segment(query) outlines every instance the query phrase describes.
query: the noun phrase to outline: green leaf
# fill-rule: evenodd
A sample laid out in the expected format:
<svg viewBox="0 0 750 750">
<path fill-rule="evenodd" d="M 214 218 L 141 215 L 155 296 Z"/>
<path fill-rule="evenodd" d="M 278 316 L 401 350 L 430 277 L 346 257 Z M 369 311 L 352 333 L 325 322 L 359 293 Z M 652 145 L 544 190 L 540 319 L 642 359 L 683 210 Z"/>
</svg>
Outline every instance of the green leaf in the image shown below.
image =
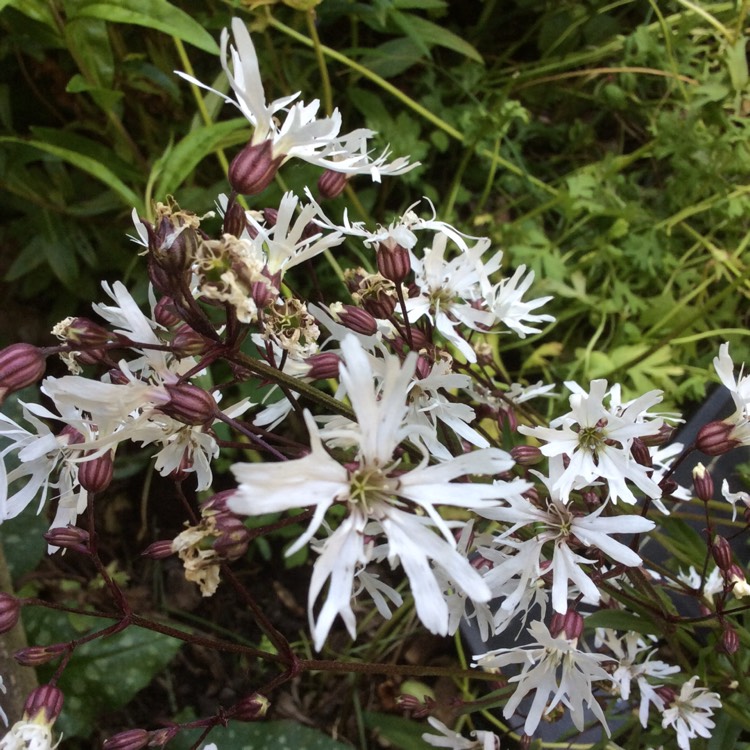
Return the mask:
<svg viewBox="0 0 750 750">
<path fill-rule="evenodd" d="M 364 712 L 364 722 L 366 727 L 376 732 L 378 736 L 386 739 L 389 745 L 404 750 L 429 750 L 432 746 L 428 744 L 422 739 L 422 735 L 425 731 L 425 725 L 419 722 L 401 717 L 388 714 L 372 712 Z"/>
<path fill-rule="evenodd" d="M 351 746 L 343 744 L 320 732 L 289 720 L 283 720 L 245 724 L 232 722 L 226 727 L 218 727 L 212 730 L 208 741 L 216 743 L 218 747 L 234 750 L 297 750 L 351 750 Z M 176 750 L 187 750 L 192 747 L 199 736 L 199 732 L 181 732 L 169 745 Z"/>
<path fill-rule="evenodd" d="M 475 61 L 483 64 L 483 58 L 474 46 L 447 29 L 419 16 L 393 11 L 390 17 L 407 36 L 412 39 L 421 47 L 426 49 L 430 46 L 440 46 L 450 49 Z"/>
<path fill-rule="evenodd" d="M 216 43 L 203 27 L 188 14 L 165 0 L 91 0 L 77 10 L 75 17 L 82 18 L 96 18 L 111 22 L 137 25 L 157 30 L 186 42 L 211 54 L 218 55 L 219 49 Z"/>
<path fill-rule="evenodd" d="M 660 631 L 653 622 L 630 612 L 617 610 L 599 610 L 586 617 L 584 621 L 587 630 L 592 630 L 596 628 L 606 628 L 622 632 L 634 631 L 643 634 L 659 634 Z"/>
<path fill-rule="evenodd" d="M 91 175 L 105 184 L 117 194 L 125 205 L 129 207 L 135 207 L 142 215 L 144 212 L 143 203 L 139 196 L 134 192 L 107 167 L 98 161 L 94 159 L 74 151 L 41 141 L 30 140 L 9 136 L 0 136 L 0 144 L 10 144 L 30 147 L 49 154 L 65 161 Z"/>
<path fill-rule="evenodd" d="M 244 134 L 233 139 L 229 138 L 234 134 L 239 134 L 247 128 L 249 122 L 244 118 L 236 118 L 231 120 L 199 128 L 190 133 L 172 148 L 164 159 L 153 193 L 157 200 L 175 192 L 200 162 L 208 155 L 220 147 L 247 140 L 248 134 Z"/>
</svg>

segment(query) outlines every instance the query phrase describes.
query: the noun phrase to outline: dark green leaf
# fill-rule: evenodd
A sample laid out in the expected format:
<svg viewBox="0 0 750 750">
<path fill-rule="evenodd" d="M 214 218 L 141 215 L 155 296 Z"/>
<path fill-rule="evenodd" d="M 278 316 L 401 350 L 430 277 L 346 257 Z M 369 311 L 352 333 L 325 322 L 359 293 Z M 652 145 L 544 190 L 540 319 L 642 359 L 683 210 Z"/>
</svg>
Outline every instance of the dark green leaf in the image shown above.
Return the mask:
<svg viewBox="0 0 750 750">
<path fill-rule="evenodd" d="M 587 629 L 602 628 L 606 628 L 622 632 L 634 631 L 643 634 L 657 634 L 661 633 L 654 623 L 631 612 L 616 610 L 599 610 L 586 617 L 584 622 Z"/>
<path fill-rule="evenodd" d="M 380 737 L 384 738 L 391 745 L 402 750 L 428 750 L 432 747 L 422 739 L 422 734 L 430 727 L 420 722 L 393 715 L 373 712 L 365 712 L 364 717 L 365 726 L 373 731 Z"/>
</svg>

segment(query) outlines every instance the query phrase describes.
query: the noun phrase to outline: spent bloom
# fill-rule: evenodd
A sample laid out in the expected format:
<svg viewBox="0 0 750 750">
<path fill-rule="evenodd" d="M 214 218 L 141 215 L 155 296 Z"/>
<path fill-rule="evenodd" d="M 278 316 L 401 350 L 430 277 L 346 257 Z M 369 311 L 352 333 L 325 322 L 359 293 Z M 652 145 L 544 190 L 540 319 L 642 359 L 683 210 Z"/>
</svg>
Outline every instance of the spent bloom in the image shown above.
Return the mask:
<svg viewBox="0 0 750 750">
<path fill-rule="evenodd" d="M 344 504 L 348 515 L 324 542 L 314 568 L 307 605 L 316 649 L 320 649 L 337 614 L 341 616 L 351 635 L 355 636 L 355 618 L 351 607 L 352 589 L 356 570 L 370 561 L 374 550 L 369 540 L 384 534 L 388 545 L 388 559 L 392 566 L 399 560 L 410 581 L 418 615 L 429 631 L 446 635 L 450 613 L 431 563 L 442 568 L 447 578 L 471 599 L 487 602 L 491 592 L 464 556 L 459 553 L 449 527 L 435 508 L 435 503 L 466 508 L 490 508 L 503 498 L 514 497 L 528 487 L 524 481 L 485 483 L 452 483 L 454 479 L 468 475 L 492 475 L 508 470 L 513 462 L 507 453 L 498 449 L 480 450 L 430 466 L 425 458 L 412 468 L 402 468 L 396 450 L 415 428 L 404 420 L 408 410 L 405 398 L 416 366 L 416 354 L 409 355 L 402 365 L 396 356 L 385 354 L 381 379 L 374 375 L 371 359 L 354 336 L 347 336 L 341 343 L 340 379 L 357 418 L 356 425 L 343 425 L 340 430 L 326 429 L 325 438 L 355 448 L 354 461 L 341 463 L 326 451 L 321 433 L 310 414 L 306 413 L 312 453 L 300 459 L 274 464 L 237 464 L 231 468 L 241 485 L 228 504 L 238 514 L 253 515 L 312 506 L 315 512 L 308 528 L 289 551 L 289 555 L 308 542 L 322 525 L 327 511 L 335 502 Z M 316 621 L 314 614 L 316 602 L 327 581 L 329 590 Z"/>
<path fill-rule="evenodd" d="M 500 740 L 493 732 L 482 730 L 472 731 L 473 741 L 450 729 L 442 722 L 432 716 L 428 718 L 428 722 L 439 734 L 426 733 L 422 734 L 422 739 L 428 744 L 434 747 L 447 748 L 451 750 L 500 750 Z"/>
</svg>

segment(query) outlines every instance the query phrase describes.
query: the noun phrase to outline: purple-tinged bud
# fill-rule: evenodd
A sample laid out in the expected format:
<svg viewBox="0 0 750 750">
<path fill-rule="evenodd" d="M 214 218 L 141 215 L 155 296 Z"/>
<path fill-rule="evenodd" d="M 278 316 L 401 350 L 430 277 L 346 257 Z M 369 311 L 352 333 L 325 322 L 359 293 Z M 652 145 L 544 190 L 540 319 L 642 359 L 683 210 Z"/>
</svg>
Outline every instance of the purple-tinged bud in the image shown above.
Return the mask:
<svg viewBox="0 0 750 750">
<path fill-rule="evenodd" d="M 173 299 L 169 296 L 162 296 L 156 304 L 154 308 L 154 320 L 159 324 L 167 328 L 172 328 L 177 326 L 182 323 L 182 319 L 178 313 Z"/>
<path fill-rule="evenodd" d="M 142 729 L 132 729 L 117 734 L 104 741 L 103 746 L 103 750 L 140 750 L 147 745 L 152 734 Z"/>
<path fill-rule="evenodd" d="M 170 402 L 159 407 L 161 411 L 176 420 L 188 425 L 205 425 L 212 422 L 217 411 L 217 406 L 213 396 L 203 389 L 188 383 L 166 384 L 164 387 L 170 397 Z"/>
<path fill-rule="evenodd" d="M 113 368 L 108 371 L 108 375 L 110 383 L 117 385 L 126 385 L 131 382 L 122 370 L 118 368 Z"/>
<path fill-rule="evenodd" d="M 231 187 L 238 193 L 245 195 L 255 195 L 263 192 L 273 180 L 284 159 L 284 155 L 273 157 L 273 146 L 271 140 L 265 140 L 255 145 L 249 144 L 235 156 L 229 168 L 228 177 Z"/>
<path fill-rule="evenodd" d="M 226 514 L 231 512 L 227 504 L 230 498 L 235 495 L 237 491 L 234 488 L 216 493 L 203 503 L 201 507 L 201 514 L 205 516 L 206 514 L 211 513 Z"/>
<path fill-rule="evenodd" d="M 186 324 L 181 324 L 175 331 L 171 342 L 173 350 L 181 357 L 194 356 L 201 356 L 212 346 L 212 342 L 207 341 L 204 337 L 190 326 Z"/>
<path fill-rule="evenodd" d="M 112 481 L 114 470 L 114 458 L 112 450 L 107 450 L 106 452 L 94 458 L 80 462 L 78 470 L 78 480 L 80 485 L 89 492 L 98 493 L 107 489 Z"/>
<path fill-rule="evenodd" d="M 43 713 L 45 722 L 50 725 L 56 720 L 62 710 L 64 698 L 63 693 L 55 685 L 47 684 L 35 688 L 29 695 L 24 706 L 24 716 L 28 719 L 34 719 Z"/>
<path fill-rule="evenodd" d="M 377 319 L 388 319 L 393 313 L 396 307 L 397 301 L 396 297 L 389 294 L 380 293 L 370 295 L 362 296 L 361 303 L 364 309 Z"/>
<path fill-rule="evenodd" d="M 245 230 L 250 230 L 253 237 L 257 236 L 257 230 L 249 225 L 244 208 L 238 203 L 236 199 L 231 199 L 224 216 L 223 225 L 223 234 L 228 234 L 238 238 L 242 235 Z"/>
<path fill-rule="evenodd" d="M 243 698 L 235 704 L 229 712 L 231 718 L 238 721 L 249 722 L 255 721 L 265 716 L 271 704 L 268 698 L 258 693 L 254 693 Z"/>
<path fill-rule="evenodd" d="M 664 703 L 665 708 L 671 706 L 677 698 L 677 692 L 673 687 L 664 685 L 656 688 L 655 691 Z"/>
<path fill-rule="evenodd" d="M 659 484 L 659 486 L 662 491 L 662 497 L 669 497 L 677 491 L 678 487 L 678 483 L 673 479 L 669 478 L 670 479 L 663 479 Z"/>
<path fill-rule="evenodd" d="M 276 277 L 268 280 L 256 280 L 251 282 L 250 287 L 250 294 L 258 309 L 264 309 L 273 303 L 278 296 L 278 290 L 281 284 L 280 279 L 280 273 Z"/>
<path fill-rule="evenodd" d="M 16 625 L 19 619 L 21 608 L 21 602 L 18 598 L 6 593 L 0 593 L 0 634 L 8 632 Z"/>
<path fill-rule="evenodd" d="M 177 735 L 179 728 L 174 726 L 152 731 L 150 734 L 150 739 L 148 745 L 150 747 L 163 747 Z"/>
<path fill-rule="evenodd" d="M 507 427 L 510 432 L 516 432 L 518 425 L 518 418 L 515 409 L 511 407 L 503 407 L 498 410 L 497 418 L 498 424 L 501 430 Z"/>
<path fill-rule="evenodd" d="M 584 627 L 584 620 L 582 616 L 574 610 L 569 609 L 563 614 L 555 612 L 550 623 L 550 632 L 553 637 L 563 637 L 568 640 L 577 640 L 582 634 Z"/>
<path fill-rule="evenodd" d="M 433 363 L 426 356 L 418 355 L 415 371 L 415 378 L 419 380 L 427 378 L 432 371 Z"/>
<path fill-rule="evenodd" d="M 674 428 L 666 424 L 662 424 L 657 433 L 639 438 L 647 447 L 655 447 L 663 445 L 670 441 L 675 431 Z"/>
<path fill-rule="evenodd" d="M 723 571 L 729 571 L 733 563 L 733 558 L 731 546 L 726 538 L 717 534 L 714 538 L 711 544 L 711 553 L 719 569 Z"/>
<path fill-rule="evenodd" d="M 84 317 L 77 317 L 72 319 L 68 319 L 63 333 L 65 340 L 74 344 L 95 347 L 99 347 L 111 342 L 115 338 L 113 334 L 102 326 Z"/>
<path fill-rule="evenodd" d="M 712 477 L 710 473 L 702 463 L 699 463 L 693 468 L 692 473 L 694 488 L 697 497 L 702 501 L 707 502 L 713 499 L 714 493 L 714 485 Z"/>
<path fill-rule="evenodd" d="M 717 456 L 725 454 L 740 445 L 740 441 L 730 437 L 734 426 L 729 423 L 722 421 L 713 421 L 703 426 L 698 433 L 695 444 L 698 450 L 710 456 Z"/>
<path fill-rule="evenodd" d="M 212 546 L 218 555 L 224 559 L 231 561 L 239 559 L 245 555 L 252 537 L 250 532 L 239 518 L 233 515 L 220 513 L 215 516 L 215 528 L 218 535 Z"/>
<path fill-rule="evenodd" d="M 166 540 L 159 540 L 153 543 L 140 553 L 141 555 L 153 559 L 164 559 L 175 553 L 172 547 L 173 541 L 168 539 Z"/>
<path fill-rule="evenodd" d="M 408 251 L 402 246 L 392 241 L 387 241 L 379 244 L 376 256 L 377 267 L 381 275 L 397 284 L 401 284 L 409 274 L 411 270 L 411 263 Z"/>
<path fill-rule="evenodd" d="M 89 541 L 89 533 L 85 530 L 71 525 L 64 527 L 56 527 L 51 529 L 43 535 L 45 540 L 51 545 L 56 547 L 73 550 L 83 554 L 90 554 Z"/>
<path fill-rule="evenodd" d="M 23 666 L 30 667 L 36 667 L 47 663 L 69 650 L 69 643 L 59 643 L 46 646 L 36 646 L 23 648 L 15 652 L 14 657 L 15 661 Z"/>
<path fill-rule="evenodd" d="M 165 279 L 167 287 L 171 287 L 175 281 L 189 272 L 197 254 L 198 248 L 203 239 L 200 231 L 194 223 L 194 215 L 181 212 L 176 212 L 162 216 L 156 227 L 149 230 L 149 259 L 169 277 Z"/>
<path fill-rule="evenodd" d="M 278 209 L 269 207 L 263 209 L 262 213 L 263 213 L 265 223 L 267 227 L 273 227 L 276 225 L 278 218 Z"/>
<path fill-rule="evenodd" d="M 0 404 L 7 395 L 37 382 L 44 376 L 46 368 L 46 358 L 41 349 L 30 344 L 18 343 L 7 347 L 0 351 Z"/>
<path fill-rule="evenodd" d="M 736 653 L 739 649 L 740 643 L 739 637 L 735 629 L 726 625 L 722 633 L 721 642 L 721 647 L 723 651 L 729 655 Z"/>
<path fill-rule="evenodd" d="M 647 468 L 652 468 L 653 464 L 650 452 L 645 443 L 639 438 L 634 438 L 631 447 L 631 454 L 637 463 Z"/>
<path fill-rule="evenodd" d="M 358 333 L 365 335 L 372 335 L 376 333 L 378 329 L 376 320 L 370 313 L 363 309 L 352 305 L 343 305 L 340 309 L 336 310 L 335 317 L 341 324 Z"/>
<path fill-rule="evenodd" d="M 510 452 L 511 456 L 518 465 L 525 466 L 533 466 L 538 464 L 545 458 L 538 447 L 529 445 L 520 445 L 512 448 Z"/>
<path fill-rule="evenodd" d="M 305 359 L 305 363 L 309 365 L 310 369 L 305 376 L 315 380 L 337 378 L 339 374 L 339 366 L 341 361 L 338 355 L 332 352 L 321 352 Z"/>
<path fill-rule="evenodd" d="M 192 472 L 194 463 L 191 450 L 186 447 L 178 464 L 166 477 L 175 482 L 182 482 L 186 480 Z"/>
<path fill-rule="evenodd" d="M 344 190 L 348 182 L 348 175 L 328 169 L 327 168 L 320 177 L 317 184 L 319 194 L 322 199 L 333 199 L 339 196 Z"/>
</svg>

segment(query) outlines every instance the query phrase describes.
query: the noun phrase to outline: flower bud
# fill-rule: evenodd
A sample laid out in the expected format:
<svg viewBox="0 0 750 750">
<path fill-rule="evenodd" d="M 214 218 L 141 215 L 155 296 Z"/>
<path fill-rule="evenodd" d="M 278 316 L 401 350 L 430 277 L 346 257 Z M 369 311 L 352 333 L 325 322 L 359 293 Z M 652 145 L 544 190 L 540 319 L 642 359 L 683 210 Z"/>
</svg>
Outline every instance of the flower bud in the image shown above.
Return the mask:
<svg viewBox="0 0 750 750">
<path fill-rule="evenodd" d="M 189 272 L 197 254 L 198 247 L 202 240 L 202 236 L 197 226 L 197 221 L 194 215 L 187 212 L 176 211 L 162 216 L 155 229 L 146 224 L 149 235 L 149 260 L 168 275 L 167 286 L 171 287 L 174 279 L 182 277 Z"/>
<path fill-rule="evenodd" d="M 657 433 L 650 435 L 643 436 L 639 438 L 647 447 L 655 447 L 663 445 L 669 442 L 674 432 L 674 428 L 665 423 L 659 429 Z"/>
<path fill-rule="evenodd" d="M 323 172 L 318 181 L 317 185 L 319 194 L 322 199 L 332 199 L 338 197 L 344 190 L 348 182 L 348 175 L 328 169 Z"/>
<path fill-rule="evenodd" d="M 377 267 L 381 275 L 397 284 L 401 284 L 406 278 L 411 270 L 411 263 L 408 250 L 394 241 L 390 240 L 379 244 L 376 256 Z"/>
<path fill-rule="evenodd" d="M 162 296 L 156 304 L 154 308 L 154 320 L 158 323 L 166 328 L 172 328 L 177 326 L 183 321 L 178 313 L 173 299 L 168 296 Z"/>
<path fill-rule="evenodd" d="M 94 458 L 80 462 L 78 470 L 78 479 L 79 483 L 82 487 L 90 492 L 96 493 L 101 492 L 107 489 L 112 481 L 114 469 L 113 450 L 107 450 L 106 452 Z"/>
<path fill-rule="evenodd" d="M 38 382 L 44 375 L 46 368 L 46 359 L 42 349 L 29 344 L 19 343 L 7 347 L 0 351 L 0 404 L 4 399 L 6 395 Z"/>
<path fill-rule="evenodd" d="M 719 569 L 723 571 L 727 571 L 731 568 L 733 561 L 731 546 L 726 538 L 717 534 L 714 537 L 711 547 L 711 554 Z"/>
<path fill-rule="evenodd" d="M 245 195 L 254 195 L 263 192 L 273 180 L 284 158 L 284 154 L 273 158 L 272 152 L 273 148 L 271 140 L 265 140 L 255 145 L 249 144 L 235 156 L 229 168 L 228 177 L 231 187 L 238 193 Z"/>
<path fill-rule="evenodd" d="M 305 359 L 305 363 L 309 365 L 310 369 L 306 376 L 313 380 L 337 378 L 339 374 L 339 370 L 340 360 L 339 356 L 332 352 L 321 352 Z"/>
<path fill-rule="evenodd" d="M 166 384 L 164 387 L 170 397 L 170 402 L 159 407 L 161 411 L 176 420 L 188 425 L 204 425 L 212 422 L 217 410 L 217 406 L 213 396 L 203 389 L 188 383 Z"/>
<path fill-rule="evenodd" d="M 350 305 L 343 305 L 335 311 L 335 318 L 343 325 L 357 333 L 365 335 L 372 335 L 376 333 L 378 329 L 376 320 L 370 313 L 361 308 Z"/>
<path fill-rule="evenodd" d="M 89 533 L 83 529 L 70 525 L 64 527 L 57 527 L 51 529 L 43 535 L 44 539 L 51 545 L 55 547 L 73 550 L 83 554 L 90 554 L 89 541 Z"/>
<path fill-rule="evenodd" d="M 152 734 L 142 729 L 133 729 L 119 733 L 104 741 L 103 746 L 103 750 L 140 750 L 147 745 Z"/>
<path fill-rule="evenodd" d="M 713 421 L 703 426 L 699 431 L 696 440 L 695 445 L 698 450 L 710 456 L 717 456 L 725 454 L 740 445 L 740 441 L 730 437 L 734 427 L 729 423 L 722 421 Z"/>
<path fill-rule="evenodd" d="M 153 559 L 164 559 L 174 554 L 172 547 L 172 540 L 159 540 L 153 543 L 140 553 L 141 555 Z"/>
<path fill-rule="evenodd" d="M 14 657 L 15 661 L 23 666 L 30 667 L 36 667 L 45 664 L 58 657 L 69 649 L 69 643 L 59 643 L 46 646 L 36 646 L 23 648 L 15 652 Z"/>
<path fill-rule="evenodd" d="M 84 317 L 78 317 L 74 318 L 69 318 L 59 325 L 60 336 L 70 343 L 93 347 L 99 347 L 112 341 L 114 337 L 112 333 L 102 326 Z"/>
<path fill-rule="evenodd" d="M 171 343 L 172 347 L 176 354 L 182 357 L 203 355 L 212 344 L 205 339 L 202 335 L 186 324 L 182 324 L 176 329 Z"/>
<path fill-rule="evenodd" d="M 179 730 L 179 727 L 174 726 L 153 731 L 149 733 L 149 740 L 148 747 L 163 747 L 175 737 Z"/>
<path fill-rule="evenodd" d="M 21 601 L 16 597 L 9 594 L 0 592 L 0 634 L 8 632 L 17 624 L 20 615 L 21 607 Z"/>
<path fill-rule="evenodd" d="M 64 697 L 62 692 L 56 687 L 50 684 L 46 684 L 35 688 L 29 695 L 24 706 L 24 716 L 28 719 L 33 719 L 43 713 L 45 722 L 51 725 L 57 718 L 62 710 Z"/>
<path fill-rule="evenodd" d="M 721 647 L 723 651 L 729 655 L 731 655 L 737 652 L 740 646 L 740 642 L 739 637 L 735 629 L 725 625 L 721 638 Z"/>
<path fill-rule="evenodd" d="M 693 483 L 696 496 L 702 501 L 707 502 L 713 498 L 714 494 L 714 485 L 712 477 L 710 473 L 702 463 L 698 463 L 692 470 Z"/>
<path fill-rule="evenodd" d="M 228 234 L 238 238 L 242 235 L 244 231 L 250 229 L 244 208 L 234 199 L 230 198 L 230 202 L 224 215 L 223 226 L 223 234 Z M 253 228 L 254 236 L 257 236 L 257 231 Z"/>
<path fill-rule="evenodd" d="M 550 632 L 553 637 L 563 637 L 568 640 L 577 640 L 583 632 L 584 626 L 584 621 L 582 616 L 574 610 L 568 609 L 564 615 L 558 612 L 554 613 L 550 623 Z"/>
<path fill-rule="evenodd" d="M 631 454 L 637 463 L 648 468 L 652 468 L 653 464 L 650 452 L 647 446 L 641 439 L 637 437 L 633 439 L 631 446 Z"/>
<path fill-rule="evenodd" d="M 243 557 L 247 551 L 251 538 L 250 532 L 236 515 L 222 513 L 217 515 L 215 519 L 217 538 L 212 545 L 217 554 L 226 560 L 232 561 Z"/>
<path fill-rule="evenodd" d="M 665 707 L 671 706 L 677 698 L 677 692 L 673 687 L 664 685 L 655 688 L 655 691 L 662 700 L 663 700 Z"/>
<path fill-rule="evenodd" d="M 510 452 L 511 456 L 518 465 L 525 466 L 531 466 L 536 465 L 542 461 L 544 457 L 540 449 L 536 446 L 524 445 L 520 445 L 512 448 Z"/>
<path fill-rule="evenodd" d="M 227 503 L 230 498 L 237 492 L 234 488 L 216 493 L 203 503 L 201 507 L 201 514 L 204 516 L 211 513 L 220 514 L 227 514 L 231 513 Z"/>
<path fill-rule="evenodd" d="M 249 722 L 263 718 L 271 705 L 269 699 L 257 692 L 245 697 L 235 704 L 229 712 L 232 718 L 238 721 Z"/>
<path fill-rule="evenodd" d="M 506 428 L 511 432 L 515 432 L 518 427 L 518 418 L 514 408 L 510 407 L 503 407 L 498 410 L 497 418 L 498 424 L 501 430 Z"/>
</svg>

